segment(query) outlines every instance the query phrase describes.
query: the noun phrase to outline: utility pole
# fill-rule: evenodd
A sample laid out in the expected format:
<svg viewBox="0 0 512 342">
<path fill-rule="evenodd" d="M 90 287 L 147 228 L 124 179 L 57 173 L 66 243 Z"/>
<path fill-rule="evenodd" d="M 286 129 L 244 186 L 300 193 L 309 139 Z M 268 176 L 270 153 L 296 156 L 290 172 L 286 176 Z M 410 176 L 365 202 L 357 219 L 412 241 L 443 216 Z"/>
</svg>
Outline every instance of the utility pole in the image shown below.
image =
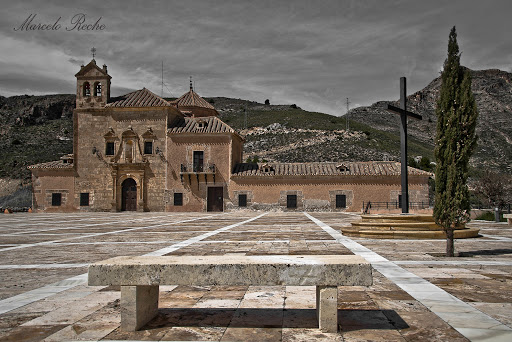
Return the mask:
<svg viewBox="0 0 512 342">
<path fill-rule="evenodd" d="M 244 109 L 244 128 L 247 129 L 247 102 Z"/>
<path fill-rule="evenodd" d="M 346 113 L 345 117 L 346 115 L 346 129 L 348 132 L 349 128 L 349 107 L 350 101 L 349 103 L 349 99 L 347 96 L 346 101 L 346 109 L 347 109 Z"/>
</svg>

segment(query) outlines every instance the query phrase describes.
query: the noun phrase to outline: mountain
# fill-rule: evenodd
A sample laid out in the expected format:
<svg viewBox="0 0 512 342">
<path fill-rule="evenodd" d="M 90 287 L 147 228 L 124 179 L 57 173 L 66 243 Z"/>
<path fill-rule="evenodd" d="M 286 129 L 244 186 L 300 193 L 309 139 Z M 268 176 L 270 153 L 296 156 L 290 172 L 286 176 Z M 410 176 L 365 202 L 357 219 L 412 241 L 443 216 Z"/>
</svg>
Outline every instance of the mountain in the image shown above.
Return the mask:
<svg viewBox="0 0 512 342">
<path fill-rule="evenodd" d="M 478 145 L 470 164 L 477 169 L 490 169 L 512 175 L 512 74 L 507 72 L 495 69 L 490 70 L 470 71 L 472 76 L 472 90 L 474 94 L 479 112 L 477 125 Z M 441 79 L 439 76 L 423 89 L 413 94 L 408 96 L 407 109 L 423 116 L 423 121 L 408 119 L 408 134 L 424 144 L 433 148 L 436 131 L 436 125 L 437 119 L 435 113 L 436 104 L 441 86 Z M 399 134 L 399 116 L 385 110 L 388 104 L 398 105 L 398 102 L 386 101 L 379 101 L 367 107 L 358 107 L 349 111 L 349 117 L 354 120 L 394 134 Z"/>
<path fill-rule="evenodd" d="M 392 101 L 381 101 L 367 107 L 361 107 L 350 110 L 350 129 L 346 131 L 346 118 L 303 110 L 295 105 L 273 105 L 244 100 L 221 97 L 205 98 L 216 107 L 222 120 L 237 130 L 246 139 L 244 158 L 257 156 L 261 160 L 288 162 L 335 161 L 400 160 L 399 116 L 384 110 L 388 103 L 398 104 Z M 7 98 L 0 96 L 0 145 L 2 149 L 0 156 L 0 179 L 20 179 L 26 184 L 30 178 L 30 173 L 25 167 L 29 165 L 58 159 L 62 154 L 72 153 L 72 113 L 75 103 L 75 95 L 56 95 L 34 96 L 22 95 Z M 498 70 L 473 71 L 473 88 L 480 114 L 477 131 L 480 137 L 477 150 L 470 163 L 477 169 L 488 169 L 512 175 L 512 127 L 510 123 L 512 110 L 512 74 Z M 423 156 L 433 160 L 434 138 L 436 130 L 435 108 L 441 81 L 437 78 L 423 89 L 408 97 L 408 109 L 424 116 L 422 121 L 409 120 L 409 156 Z"/>
<path fill-rule="evenodd" d="M 19 96 L 5 97 L 0 96 L 0 146 L 2 146 L 2 153 L 0 153 L 0 178 L 21 179 L 28 181 L 31 173 L 25 167 L 29 165 L 58 159 L 62 154 L 72 153 L 72 113 L 75 106 L 75 95 L 50 95 L 36 96 L 23 95 Z"/>
</svg>

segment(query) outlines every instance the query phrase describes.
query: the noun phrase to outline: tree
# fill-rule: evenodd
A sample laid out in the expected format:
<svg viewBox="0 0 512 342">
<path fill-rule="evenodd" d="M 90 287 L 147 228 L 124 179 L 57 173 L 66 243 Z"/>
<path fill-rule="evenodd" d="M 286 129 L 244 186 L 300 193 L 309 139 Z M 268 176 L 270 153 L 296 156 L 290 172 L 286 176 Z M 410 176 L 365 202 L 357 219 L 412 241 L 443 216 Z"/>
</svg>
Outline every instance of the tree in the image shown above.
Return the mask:
<svg viewBox="0 0 512 342">
<path fill-rule="evenodd" d="M 436 114 L 438 119 L 437 126 L 435 154 L 436 160 L 435 185 L 436 189 L 434 209 L 434 218 L 437 224 L 443 227 L 447 237 L 446 256 L 454 256 L 454 228 L 469 221 L 470 202 L 467 184 L 469 160 L 476 146 L 476 139 L 475 130 L 478 113 L 474 97 L 471 90 L 471 76 L 469 71 L 460 65 L 460 56 L 455 26 L 449 34 L 448 53 L 442 73 L 442 84 L 436 110 Z"/>
<path fill-rule="evenodd" d="M 266 99 L 265 101 L 265 105 L 270 105 L 270 103 L 269 99 Z"/>
<path fill-rule="evenodd" d="M 512 190 L 511 181 L 511 177 L 506 175 L 496 173 L 487 169 L 475 183 L 474 186 L 476 194 L 486 202 L 492 209 L 496 207 L 500 208 L 504 208 L 507 203 L 509 203 L 509 195 Z"/>
</svg>

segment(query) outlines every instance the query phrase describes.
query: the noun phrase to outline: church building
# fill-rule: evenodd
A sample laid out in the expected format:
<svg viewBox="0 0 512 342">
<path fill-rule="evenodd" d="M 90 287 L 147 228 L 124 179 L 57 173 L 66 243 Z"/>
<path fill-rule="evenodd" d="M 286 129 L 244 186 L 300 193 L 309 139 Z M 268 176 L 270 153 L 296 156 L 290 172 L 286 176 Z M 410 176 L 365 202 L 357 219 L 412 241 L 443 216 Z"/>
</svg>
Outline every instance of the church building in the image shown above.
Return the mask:
<svg viewBox="0 0 512 342">
<path fill-rule="evenodd" d="M 400 191 L 400 163 L 385 161 L 360 162 L 272 163 L 243 163 L 243 150 L 244 138 L 220 119 L 217 110 L 195 92 L 191 83 L 189 91 L 175 101 L 167 101 L 145 88 L 114 98 L 110 97 L 111 78 L 105 65 L 99 67 L 94 59 L 76 73 L 76 108 L 73 114 L 73 153 L 54 161 L 30 166 L 33 188 L 33 210 L 40 211 L 221 211 L 242 208 L 256 209 L 360 211 L 364 202 L 398 202 Z M 428 203 L 428 173 L 409 167 L 409 201 Z"/>
</svg>

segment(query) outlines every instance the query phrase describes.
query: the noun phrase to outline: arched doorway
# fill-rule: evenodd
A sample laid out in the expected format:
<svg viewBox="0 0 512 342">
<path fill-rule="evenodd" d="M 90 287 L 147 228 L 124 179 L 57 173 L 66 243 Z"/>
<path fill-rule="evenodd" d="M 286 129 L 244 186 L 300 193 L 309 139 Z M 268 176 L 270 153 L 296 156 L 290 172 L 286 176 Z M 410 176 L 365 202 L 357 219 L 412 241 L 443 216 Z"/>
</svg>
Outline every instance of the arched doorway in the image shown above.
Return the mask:
<svg viewBox="0 0 512 342">
<path fill-rule="evenodd" d="M 135 180 L 130 177 L 122 182 L 122 200 L 121 211 L 136 211 L 137 207 L 137 188 Z"/>
</svg>

